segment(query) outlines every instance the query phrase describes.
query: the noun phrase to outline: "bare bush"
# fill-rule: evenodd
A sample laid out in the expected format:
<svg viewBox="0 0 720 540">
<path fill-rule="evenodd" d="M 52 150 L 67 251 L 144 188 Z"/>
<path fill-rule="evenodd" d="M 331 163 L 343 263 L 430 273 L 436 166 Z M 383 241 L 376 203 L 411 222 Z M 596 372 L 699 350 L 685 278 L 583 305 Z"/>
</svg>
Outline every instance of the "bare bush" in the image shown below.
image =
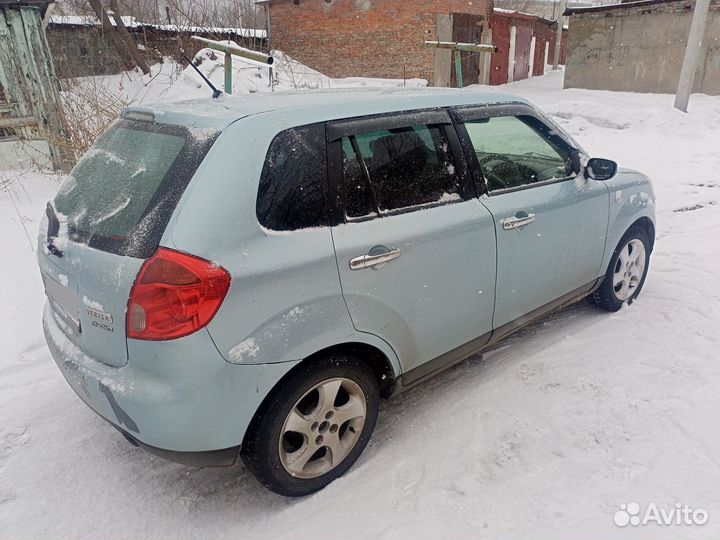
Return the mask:
<svg viewBox="0 0 720 540">
<path fill-rule="evenodd" d="M 172 84 L 179 74 L 180 67 L 184 64 L 183 53 L 190 55 L 201 46 L 189 39 L 190 34 L 198 33 L 214 39 L 228 39 L 220 34 L 220 29 L 235 28 L 265 28 L 264 8 L 256 5 L 252 0 L 145 0 L 118 0 L 117 5 L 121 14 L 143 23 L 183 28 L 185 32 L 154 42 L 152 48 L 142 41 L 143 32 L 137 39 L 149 63 L 170 56 L 178 63 L 178 71 L 168 78 L 167 85 Z M 64 109 L 61 115 L 65 128 L 65 136 L 60 140 L 50 141 L 56 148 L 60 148 L 70 161 L 76 162 L 118 116 L 122 108 L 143 101 L 144 95 L 134 95 L 116 84 L 106 85 L 107 79 L 103 76 L 74 77 L 65 65 L 60 83 L 62 104 Z M 97 20 L 88 0 L 60 0 L 60 11 L 65 14 L 87 16 L 89 22 Z M 142 77 L 138 70 L 121 74 L 121 84 L 125 77 Z M 255 48 L 255 42 L 250 40 L 242 45 Z M 101 0 L 103 6 L 108 8 L 111 0 Z M 144 84 L 151 82 L 156 85 L 161 81 L 150 79 Z M 157 70 L 152 68 L 152 74 L 157 76 Z"/>
<path fill-rule="evenodd" d="M 61 140 L 52 140 L 54 145 L 63 149 L 67 155 L 77 161 L 118 116 L 123 108 L 138 102 L 142 102 L 147 85 L 153 82 L 158 85 L 164 85 L 168 88 L 173 84 L 180 72 L 180 67 L 171 63 L 172 71 L 163 74 L 163 80 L 154 80 L 162 74 L 158 73 L 142 85 L 132 84 L 142 77 L 139 69 L 109 78 L 104 76 L 61 79 L 61 98 L 63 106 L 63 121 L 65 125 L 66 136 Z"/>
<path fill-rule="evenodd" d="M 114 92 L 105 87 L 95 76 L 81 79 L 64 79 L 61 83 L 62 88 L 61 93 L 64 111 L 64 119 L 67 131 L 65 140 L 55 142 L 56 146 L 64 147 L 68 155 L 72 155 L 75 161 L 81 156 L 118 116 L 121 109 L 129 104 L 125 97 Z"/>
</svg>

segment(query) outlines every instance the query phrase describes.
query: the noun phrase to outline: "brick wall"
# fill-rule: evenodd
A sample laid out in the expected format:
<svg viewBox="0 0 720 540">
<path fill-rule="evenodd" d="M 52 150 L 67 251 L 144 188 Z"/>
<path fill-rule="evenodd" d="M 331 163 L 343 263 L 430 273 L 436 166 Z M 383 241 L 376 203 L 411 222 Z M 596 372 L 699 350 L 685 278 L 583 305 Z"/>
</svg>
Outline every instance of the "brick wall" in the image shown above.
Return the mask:
<svg viewBox="0 0 720 540">
<path fill-rule="evenodd" d="M 436 39 L 436 24 L 439 16 L 446 16 L 452 13 L 467 13 L 484 16 L 487 22 L 492 10 L 492 0 L 300 0 L 297 5 L 291 0 L 271 0 L 270 11 L 272 47 L 283 51 L 298 60 L 332 77 L 359 76 L 390 78 L 415 77 L 428 79 L 432 84 L 436 50 L 424 48 L 423 41 Z"/>
</svg>

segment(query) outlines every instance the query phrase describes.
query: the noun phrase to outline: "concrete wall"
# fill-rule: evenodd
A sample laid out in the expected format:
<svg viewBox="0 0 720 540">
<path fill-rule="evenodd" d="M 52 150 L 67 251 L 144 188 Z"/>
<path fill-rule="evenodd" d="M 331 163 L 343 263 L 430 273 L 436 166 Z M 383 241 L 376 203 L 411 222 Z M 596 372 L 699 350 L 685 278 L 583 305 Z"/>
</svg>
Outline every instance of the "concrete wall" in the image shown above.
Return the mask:
<svg viewBox="0 0 720 540">
<path fill-rule="evenodd" d="M 283 51 L 300 61 L 332 77 L 361 76 L 391 78 L 423 78 L 438 85 L 446 85 L 450 75 L 449 66 L 451 56 L 446 52 L 442 53 L 424 47 L 423 42 L 452 35 L 452 25 L 448 17 L 451 13 L 466 13 L 484 16 L 488 25 L 492 6 L 492 0 L 331 0 L 301 0 L 297 5 L 291 0 L 270 0 L 270 17 L 272 47 Z"/>
<path fill-rule="evenodd" d="M 677 85 L 691 21 L 694 0 L 680 0 L 652 5 L 625 7 L 575 14 L 571 16 L 565 77 L 565 87 L 660 93 L 676 93 Z M 712 0 L 703 43 L 702 60 L 695 78 L 694 91 L 714 95 L 720 95 L 720 0 Z"/>
<path fill-rule="evenodd" d="M 453 54 L 451 50 L 445 49 L 437 49 L 435 52 L 434 62 L 433 79 L 432 83 L 434 86 L 447 87 L 451 86 L 453 63 Z M 437 14 L 436 25 L 436 39 L 440 41 L 452 41 L 453 27 L 452 14 Z"/>
</svg>

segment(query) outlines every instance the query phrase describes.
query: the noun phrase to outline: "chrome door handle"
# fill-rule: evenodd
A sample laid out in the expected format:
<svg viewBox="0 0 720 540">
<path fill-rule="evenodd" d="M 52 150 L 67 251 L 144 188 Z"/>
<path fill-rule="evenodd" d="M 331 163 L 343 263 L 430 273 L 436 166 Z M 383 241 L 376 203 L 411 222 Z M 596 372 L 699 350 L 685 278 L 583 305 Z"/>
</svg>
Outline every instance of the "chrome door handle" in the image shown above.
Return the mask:
<svg viewBox="0 0 720 540">
<path fill-rule="evenodd" d="M 503 229 L 508 230 L 515 229 L 529 224 L 535 221 L 536 217 L 534 213 L 525 214 L 523 211 L 521 216 L 520 214 L 512 217 L 506 218 L 503 221 Z"/>
<path fill-rule="evenodd" d="M 389 262 L 400 257 L 401 253 L 400 249 L 391 249 L 391 250 L 378 254 L 367 254 L 356 257 L 350 260 L 350 270 L 358 270 L 373 267 L 379 269 Z"/>
</svg>

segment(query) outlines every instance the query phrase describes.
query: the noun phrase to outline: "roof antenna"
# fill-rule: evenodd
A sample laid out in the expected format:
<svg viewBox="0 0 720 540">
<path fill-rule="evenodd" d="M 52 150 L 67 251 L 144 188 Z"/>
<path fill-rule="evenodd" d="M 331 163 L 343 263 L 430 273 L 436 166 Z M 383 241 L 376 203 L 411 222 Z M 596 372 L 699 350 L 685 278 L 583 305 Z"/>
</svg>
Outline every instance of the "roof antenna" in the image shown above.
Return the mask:
<svg viewBox="0 0 720 540">
<path fill-rule="evenodd" d="M 215 87 L 211 82 L 199 69 L 187 56 L 179 36 L 179 31 L 176 35 L 182 58 L 195 70 L 210 88 L 212 91 L 212 98 L 217 98 L 223 93 Z M 168 5 L 165 6 L 168 23 L 170 25 L 172 25 L 170 13 L 170 9 Z"/>
<path fill-rule="evenodd" d="M 212 97 L 217 98 L 223 93 L 214 86 L 211 82 L 199 69 L 185 54 L 183 50 L 182 56 L 189 64 L 201 77 L 210 88 L 213 92 Z"/>
</svg>

